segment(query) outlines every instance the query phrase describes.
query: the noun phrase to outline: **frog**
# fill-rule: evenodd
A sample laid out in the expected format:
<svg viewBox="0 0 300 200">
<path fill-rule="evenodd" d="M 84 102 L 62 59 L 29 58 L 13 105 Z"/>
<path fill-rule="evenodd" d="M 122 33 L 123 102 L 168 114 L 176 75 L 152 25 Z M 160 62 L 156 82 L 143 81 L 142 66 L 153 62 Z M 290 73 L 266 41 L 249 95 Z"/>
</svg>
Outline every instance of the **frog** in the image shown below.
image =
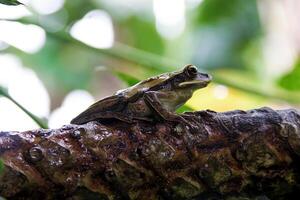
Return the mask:
<svg viewBox="0 0 300 200">
<path fill-rule="evenodd" d="M 188 101 L 196 90 L 205 87 L 211 82 L 212 78 L 209 74 L 199 72 L 197 67 L 191 64 L 178 71 L 166 73 L 149 78 L 138 83 L 128 88 L 118 91 L 114 94 L 96 102 L 81 113 L 78 116 L 71 120 L 71 124 L 76 124 L 78 125 L 87 123 L 91 121 L 102 121 L 110 119 L 119 120 L 128 123 L 132 123 L 138 120 L 151 121 L 162 121 L 162 120 L 180 123 L 185 123 L 188 127 L 190 123 L 180 115 L 176 114 L 176 110 Z"/>
</svg>

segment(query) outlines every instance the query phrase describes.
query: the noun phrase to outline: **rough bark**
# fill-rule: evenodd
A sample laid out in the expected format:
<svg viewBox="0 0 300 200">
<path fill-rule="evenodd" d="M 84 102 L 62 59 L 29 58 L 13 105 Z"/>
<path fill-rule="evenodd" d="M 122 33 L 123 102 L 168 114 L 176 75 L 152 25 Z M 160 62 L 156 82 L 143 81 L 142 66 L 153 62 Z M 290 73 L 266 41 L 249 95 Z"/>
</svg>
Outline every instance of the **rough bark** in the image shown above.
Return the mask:
<svg viewBox="0 0 300 200">
<path fill-rule="evenodd" d="M 198 127 L 198 133 L 192 132 L 182 124 L 167 122 L 147 122 L 139 121 L 133 124 L 129 124 L 117 121 L 105 122 L 92 122 L 82 125 L 66 125 L 59 129 L 47 130 L 43 129 L 23 132 L 0 132 L 0 156 L 5 164 L 5 168 L 0 176 L 0 195 L 10 199 L 136 199 L 140 200 L 175 199 L 291 199 L 293 195 L 299 194 L 300 112 L 292 109 L 288 110 L 275 111 L 269 108 L 263 108 L 254 110 L 217 113 L 209 110 L 205 111 L 186 113 L 181 115 L 193 125 Z"/>
</svg>

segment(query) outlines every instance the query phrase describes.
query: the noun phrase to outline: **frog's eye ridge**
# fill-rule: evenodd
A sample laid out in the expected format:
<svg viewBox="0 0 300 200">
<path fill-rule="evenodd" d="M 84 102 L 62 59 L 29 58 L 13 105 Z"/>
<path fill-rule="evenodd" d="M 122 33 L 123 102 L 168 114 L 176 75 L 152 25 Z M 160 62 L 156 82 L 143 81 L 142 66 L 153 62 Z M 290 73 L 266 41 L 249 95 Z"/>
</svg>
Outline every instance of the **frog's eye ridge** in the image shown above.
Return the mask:
<svg viewBox="0 0 300 200">
<path fill-rule="evenodd" d="M 187 67 L 185 68 L 188 74 L 188 75 L 193 76 L 197 74 L 198 72 L 198 70 L 196 66 L 192 65 L 187 65 L 189 66 L 185 66 Z"/>
</svg>

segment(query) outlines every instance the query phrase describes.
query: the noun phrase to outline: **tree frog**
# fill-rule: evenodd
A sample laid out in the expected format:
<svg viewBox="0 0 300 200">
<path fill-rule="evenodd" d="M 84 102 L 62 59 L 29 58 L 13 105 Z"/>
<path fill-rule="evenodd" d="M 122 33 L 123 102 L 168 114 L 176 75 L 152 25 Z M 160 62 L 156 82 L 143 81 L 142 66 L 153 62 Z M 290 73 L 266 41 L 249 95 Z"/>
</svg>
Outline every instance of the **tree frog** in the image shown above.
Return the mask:
<svg viewBox="0 0 300 200">
<path fill-rule="evenodd" d="M 134 122 L 136 120 L 144 120 L 148 121 L 159 120 L 163 120 L 177 122 L 181 122 L 189 124 L 184 118 L 175 113 L 176 109 L 183 105 L 192 95 L 195 90 L 205 87 L 209 84 L 212 79 L 210 75 L 204 73 L 200 73 L 195 65 L 187 65 L 182 70 L 170 73 L 166 73 L 153 77 L 149 78 L 134 85 L 128 88 L 118 91 L 113 95 L 105 98 L 95 103 L 80 114 L 71 121 L 72 124 L 83 124 L 92 121 L 100 121 L 106 119 L 115 119 L 130 123 Z"/>
</svg>

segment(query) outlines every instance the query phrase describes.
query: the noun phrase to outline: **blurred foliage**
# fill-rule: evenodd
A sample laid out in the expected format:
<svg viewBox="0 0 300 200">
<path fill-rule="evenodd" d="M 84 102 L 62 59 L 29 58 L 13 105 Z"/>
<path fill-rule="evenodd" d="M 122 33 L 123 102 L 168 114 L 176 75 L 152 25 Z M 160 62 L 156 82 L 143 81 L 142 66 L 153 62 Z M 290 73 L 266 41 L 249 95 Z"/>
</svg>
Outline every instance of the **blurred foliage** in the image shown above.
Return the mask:
<svg viewBox="0 0 300 200">
<path fill-rule="evenodd" d="M 245 68 L 248 63 L 244 62 L 242 58 L 244 52 L 248 47 L 249 44 L 261 35 L 261 26 L 260 26 L 256 1 L 231 0 L 227 1 L 219 0 L 204 0 L 203 3 L 198 6 L 197 11 L 198 15 L 196 21 L 196 26 L 193 39 L 195 46 L 194 62 L 198 65 L 205 68 L 220 68 L 224 67 Z"/>
<path fill-rule="evenodd" d="M 211 108 L 219 111 L 231 109 L 247 109 L 265 105 L 274 105 L 278 100 L 296 104 L 300 103 L 299 93 L 300 83 L 300 64 L 296 64 L 294 70 L 277 79 L 268 76 L 262 58 L 262 40 L 264 36 L 264 28 L 259 15 L 258 2 L 254 0 L 247 1 L 241 0 L 204 0 L 196 6 L 186 9 L 186 18 L 185 29 L 181 35 L 174 39 L 166 38 L 159 33 L 152 8 L 148 6 L 133 8 L 132 4 L 127 7 L 118 6 L 114 1 L 94 0 L 88 1 L 74 0 L 65 2 L 63 9 L 51 14 L 42 16 L 36 14 L 17 20 L 23 23 L 31 23 L 36 24 L 44 28 L 47 34 L 46 44 L 40 51 L 34 54 L 28 54 L 10 47 L 3 52 L 13 53 L 20 57 L 24 65 L 30 67 L 36 71 L 50 93 L 53 109 L 59 105 L 67 93 L 75 89 L 82 89 L 90 91 L 94 96 L 101 96 L 103 83 L 110 87 L 110 83 L 102 82 L 95 72 L 97 67 L 104 66 L 108 68 L 110 72 L 129 86 L 149 76 L 177 69 L 188 63 L 196 64 L 201 70 L 213 74 L 215 83 L 229 86 L 228 93 L 224 98 L 217 98 L 215 85 L 197 92 L 191 100 L 178 111 Z M 73 24 L 93 9 L 100 9 L 106 11 L 113 20 L 115 43 L 111 49 L 96 49 L 71 38 L 68 32 Z M 136 1 L 138 5 L 150 3 L 147 1 Z M 58 23 L 60 28 L 55 27 Z"/>
<path fill-rule="evenodd" d="M 134 77 L 128 74 L 116 71 L 114 71 L 114 74 L 119 78 L 125 82 L 128 86 L 131 86 L 136 84 L 141 81 L 141 80 Z"/>
<path fill-rule="evenodd" d="M 21 55 L 23 61 L 25 65 L 32 66 L 38 72 L 42 74 L 42 79 L 46 84 L 55 84 L 53 85 L 47 85 L 53 88 L 57 88 L 62 85 L 65 87 L 62 88 L 66 92 L 71 90 L 75 88 L 87 89 L 88 82 L 94 70 L 90 67 L 95 65 L 99 62 L 99 58 L 89 52 L 87 52 L 71 44 L 62 43 L 62 42 L 56 39 L 51 39 L 51 38 L 47 40 L 44 48 L 40 51 L 34 55 L 26 54 L 25 53 Z"/>
<path fill-rule="evenodd" d="M 119 34 L 118 32 L 119 41 L 124 43 L 131 44 L 137 48 L 143 50 L 154 53 L 159 55 L 163 55 L 164 51 L 164 44 L 163 40 L 156 30 L 155 25 L 153 22 L 146 19 L 141 19 L 141 17 L 137 16 L 131 16 L 124 21 L 120 21 L 119 27 L 121 30 Z"/>
</svg>

